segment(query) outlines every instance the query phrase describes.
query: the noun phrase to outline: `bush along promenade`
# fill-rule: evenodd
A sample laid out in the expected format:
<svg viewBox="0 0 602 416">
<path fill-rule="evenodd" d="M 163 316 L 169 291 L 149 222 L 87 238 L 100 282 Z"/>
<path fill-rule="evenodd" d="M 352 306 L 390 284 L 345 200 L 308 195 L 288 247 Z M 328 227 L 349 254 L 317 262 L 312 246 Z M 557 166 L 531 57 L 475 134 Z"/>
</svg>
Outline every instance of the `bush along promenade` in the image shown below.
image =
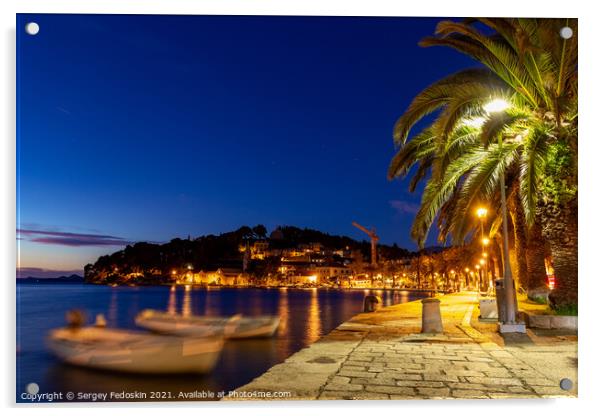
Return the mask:
<svg viewBox="0 0 602 416">
<path fill-rule="evenodd" d="M 239 401 L 241 397 L 265 399 L 272 392 L 287 392 L 286 399 L 467 399 L 577 397 L 577 332 L 566 332 L 560 336 L 558 331 L 528 329 L 527 334 L 508 334 L 503 336 L 498 333 L 496 324 L 479 322 L 477 296 L 476 292 L 462 292 L 438 297 L 443 331 L 439 333 L 422 333 L 423 301 L 417 301 L 383 308 L 371 313 L 362 313 L 347 321 L 317 342 L 293 355 L 236 391 Z"/>
</svg>

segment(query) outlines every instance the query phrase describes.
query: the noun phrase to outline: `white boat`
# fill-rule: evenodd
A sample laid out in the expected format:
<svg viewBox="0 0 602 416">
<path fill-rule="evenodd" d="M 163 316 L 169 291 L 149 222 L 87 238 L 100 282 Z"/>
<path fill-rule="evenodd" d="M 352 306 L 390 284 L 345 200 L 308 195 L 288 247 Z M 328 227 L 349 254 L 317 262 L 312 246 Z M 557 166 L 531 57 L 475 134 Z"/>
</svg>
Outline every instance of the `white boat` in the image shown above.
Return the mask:
<svg viewBox="0 0 602 416">
<path fill-rule="evenodd" d="M 164 333 L 181 336 L 205 336 L 209 334 L 221 334 L 229 339 L 268 337 L 273 336 L 279 325 L 281 319 L 277 316 L 265 316 L 247 317 L 240 315 L 236 315 L 229 317 L 217 317 L 174 314 L 153 310 L 144 310 L 136 317 L 135 321 L 138 326 L 154 331 Z"/>
<path fill-rule="evenodd" d="M 184 338 L 175 336 L 152 334 L 143 332 L 88 326 L 73 328 L 60 328 L 51 331 L 47 339 L 47 346 L 58 358 L 67 363 L 90 368 L 133 373 L 159 374 L 188 373 L 208 373 L 214 368 L 223 347 L 223 337 L 192 337 Z"/>
</svg>

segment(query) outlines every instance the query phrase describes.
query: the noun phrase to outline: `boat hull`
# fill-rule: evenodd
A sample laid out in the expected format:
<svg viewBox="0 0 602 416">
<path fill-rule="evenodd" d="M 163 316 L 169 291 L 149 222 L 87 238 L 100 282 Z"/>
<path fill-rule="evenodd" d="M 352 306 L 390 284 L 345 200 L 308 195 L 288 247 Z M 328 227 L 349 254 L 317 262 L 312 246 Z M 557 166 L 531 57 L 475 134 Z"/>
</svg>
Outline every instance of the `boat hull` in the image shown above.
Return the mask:
<svg viewBox="0 0 602 416">
<path fill-rule="evenodd" d="M 237 327 L 232 331 L 226 335 L 228 339 L 261 338 L 265 338 L 274 336 L 280 324 L 280 317 L 271 317 L 271 319 L 266 317 L 263 322 L 256 324 L 253 321 L 254 318 L 241 318 L 238 322 Z M 245 321 L 248 320 L 248 323 Z"/>
<path fill-rule="evenodd" d="M 87 327 L 76 329 L 64 328 L 51 331 L 47 339 L 47 345 L 51 352 L 60 359 L 68 364 L 90 368 L 113 371 L 144 374 L 208 373 L 215 367 L 223 346 L 223 338 L 202 338 L 198 337 L 184 338 L 172 336 L 154 335 L 121 330 L 115 330 L 103 328 Z"/>
<path fill-rule="evenodd" d="M 280 318 L 275 316 L 244 317 L 237 315 L 230 317 L 219 317 L 185 316 L 174 314 L 170 314 L 158 311 L 147 310 L 138 315 L 135 320 L 137 325 L 143 328 L 158 332 L 167 334 L 187 337 L 204 335 L 212 333 L 221 334 L 228 339 L 259 338 L 266 337 L 270 337 L 274 335 L 279 326 Z"/>
</svg>

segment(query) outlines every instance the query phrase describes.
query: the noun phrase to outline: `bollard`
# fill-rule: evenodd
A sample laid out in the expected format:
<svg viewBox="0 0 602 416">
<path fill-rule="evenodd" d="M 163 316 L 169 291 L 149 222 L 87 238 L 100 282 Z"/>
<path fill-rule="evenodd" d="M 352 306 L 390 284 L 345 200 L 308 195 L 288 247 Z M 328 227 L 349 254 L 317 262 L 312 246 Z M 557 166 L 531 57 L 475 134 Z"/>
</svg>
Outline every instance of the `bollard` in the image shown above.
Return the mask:
<svg viewBox="0 0 602 416">
<path fill-rule="evenodd" d="M 506 314 L 506 309 L 504 283 L 504 279 L 496 279 L 495 282 L 495 292 L 497 305 L 498 317 L 499 322 L 505 322 Z"/>
<path fill-rule="evenodd" d="M 422 303 L 422 333 L 443 333 L 443 328 L 441 315 L 440 308 L 440 300 L 433 298 L 426 298 L 421 301 Z"/>
<path fill-rule="evenodd" d="M 381 302 L 380 298 L 377 296 L 373 295 L 369 295 L 364 298 L 364 313 L 369 312 L 373 312 L 377 310 L 378 306 Z"/>
<path fill-rule="evenodd" d="M 98 328 L 104 328 L 107 326 L 107 322 L 105 316 L 102 314 L 97 314 L 96 317 L 94 326 Z"/>
</svg>

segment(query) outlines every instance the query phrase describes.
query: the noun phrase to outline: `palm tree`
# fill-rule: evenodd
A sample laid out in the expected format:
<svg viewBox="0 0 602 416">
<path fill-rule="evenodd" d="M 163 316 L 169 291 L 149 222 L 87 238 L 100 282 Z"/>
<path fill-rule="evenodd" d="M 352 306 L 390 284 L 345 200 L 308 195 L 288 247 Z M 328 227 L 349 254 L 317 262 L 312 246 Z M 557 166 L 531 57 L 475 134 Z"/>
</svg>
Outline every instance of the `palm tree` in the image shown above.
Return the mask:
<svg viewBox="0 0 602 416">
<path fill-rule="evenodd" d="M 518 187 L 521 177 L 518 171 L 521 154 L 517 152 L 515 143 L 508 146 L 504 158 L 500 160 L 498 154 L 485 151 L 481 143 L 480 130 L 469 123 L 461 125 L 452 131 L 443 145 L 437 147 L 434 135 L 429 128 L 415 137 L 400 149 L 390 165 L 389 177 L 407 175 L 414 163 L 421 163 L 410 183 L 410 190 L 414 191 L 418 183 L 429 169 L 434 171 L 433 164 L 438 163 L 436 167 L 442 178 L 437 180 L 434 173 L 427 182 L 421 206 L 413 225 L 412 235 L 421 247 L 435 218 L 439 216 L 440 241 L 444 242 L 453 231 L 458 237 L 456 242 L 463 240 L 466 235 L 475 231 L 478 224 L 472 216 L 465 214 L 469 209 L 462 209 L 457 213 L 456 207 L 465 203 L 466 198 L 462 199 L 462 195 L 472 197 L 477 191 L 484 195 L 473 200 L 472 206 L 480 205 L 482 199 L 488 199 L 492 202 L 499 200 L 498 189 L 494 184 L 498 183 L 500 173 L 506 171 L 498 166 L 499 162 L 506 160 L 509 171 L 514 171 L 514 175 L 508 175 L 507 181 L 512 185 L 513 192 L 509 193 L 509 198 L 512 202 L 518 198 Z M 523 229 L 525 225 L 524 215 L 521 204 L 510 204 L 515 233 L 525 236 L 527 232 Z M 545 269 L 543 257 L 538 260 L 529 259 L 529 263 L 533 266 L 531 271 L 545 277 Z M 518 272 L 527 281 L 527 266 Z M 492 211 L 495 219 L 501 220 L 499 211 Z M 537 228 L 532 230 L 533 238 L 528 241 L 536 241 Z M 462 222 L 452 220 L 455 214 Z M 477 188 L 465 190 L 463 186 Z M 520 252 L 527 244 L 523 243 Z M 485 176 L 482 180 L 477 175 Z M 486 175 L 494 175 L 487 179 Z M 478 169 L 489 168 L 483 171 Z"/>
<path fill-rule="evenodd" d="M 528 232 L 537 234 L 539 223 L 543 235 L 549 243 L 557 277 L 557 288 L 550 297 L 555 306 L 575 303 L 577 298 L 577 23 L 573 19 L 476 19 L 463 22 L 444 21 L 437 26 L 436 36 L 421 41 L 422 46 L 447 46 L 469 55 L 486 67 L 465 70 L 436 82 L 418 94 L 395 126 L 394 137 L 400 148 L 389 169 L 389 177 L 405 176 L 415 163 L 418 167 L 410 185 L 412 191 L 422 179 L 427 179 L 420 208 L 412 229 L 412 235 L 421 246 L 435 218 L 439 215 L 440 237 L 451 236 L 454 242 L 462 242 L 474 226 L 469 212 L 479 201 L 499 199 L 498 188 L 501 179 L 514 179 Z M 438 115 L 428 127 L 408 141 L 409 132 L 418 121 L 436 110 Z M 573 36 L 566 40 L 558 34 L 564 26 L 572 28 Z M 510 103 L 494 111 L 487 111 L 488 104 Z M 484 25 L 492 35 L 478 29 Z"/>
</svg>

